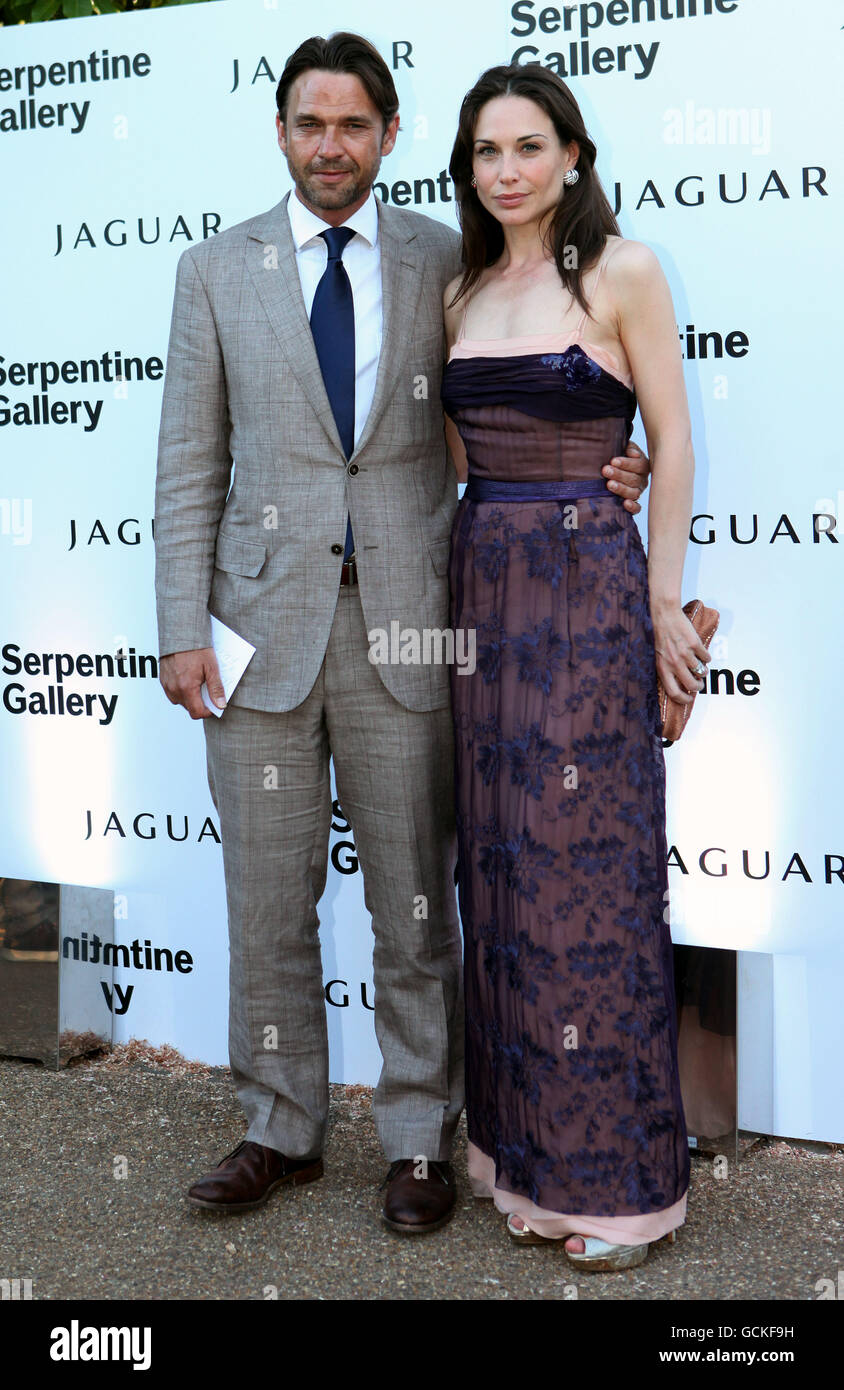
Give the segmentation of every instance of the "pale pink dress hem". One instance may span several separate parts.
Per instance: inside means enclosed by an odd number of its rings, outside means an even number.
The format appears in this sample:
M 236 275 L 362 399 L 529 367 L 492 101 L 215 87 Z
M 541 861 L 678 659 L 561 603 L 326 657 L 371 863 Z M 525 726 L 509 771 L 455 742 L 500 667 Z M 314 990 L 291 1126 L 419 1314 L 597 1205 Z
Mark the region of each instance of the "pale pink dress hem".
M 495 1186 L 495 1166 L 493 1160 L 470 1141 L 468 1147 L 468 1169 L 473 1196 L 492 1199 L 501 1213 L 518 1215 L 537 1234 L 552 1238 L 563 1238 L 573 1234 L 598 1237 L 612 1243 L 633 1245 L 657 1240 L 685 1222 L 688 1193 L 671 1207 L 652 1214 L 611 1217 L 598 1217 L 557 1213 L 539 1207 L 528 1199 Z

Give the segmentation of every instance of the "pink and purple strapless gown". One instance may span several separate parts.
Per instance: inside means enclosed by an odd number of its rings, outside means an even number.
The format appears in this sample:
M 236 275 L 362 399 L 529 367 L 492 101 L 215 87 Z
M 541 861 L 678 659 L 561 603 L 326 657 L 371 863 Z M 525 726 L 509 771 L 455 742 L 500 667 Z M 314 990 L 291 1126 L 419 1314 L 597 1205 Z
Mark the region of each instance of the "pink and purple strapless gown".
M 453 628 L 475 629 L 477 663 L 473 675 L 451 668 L 456 760 L 459 896 L 465 949 L 467 1119 L 472 1187 L 547 1236 L 592 1235 L 627 1245 L 657 1239 L 684 1222 L 690 1163 L 679 1079 L 666 857 L 664 756 L 659 733 L 654 649 L 645 551 L 634 519 L 607 487 L 600 468 L 628 445 L 636 406 L 635 392 L 610 355 L 566 334 L 495 340 L 458 340 L 443 374 L 443 404 L 464 439 L 471 474 L 454 519 L 450 568 Z

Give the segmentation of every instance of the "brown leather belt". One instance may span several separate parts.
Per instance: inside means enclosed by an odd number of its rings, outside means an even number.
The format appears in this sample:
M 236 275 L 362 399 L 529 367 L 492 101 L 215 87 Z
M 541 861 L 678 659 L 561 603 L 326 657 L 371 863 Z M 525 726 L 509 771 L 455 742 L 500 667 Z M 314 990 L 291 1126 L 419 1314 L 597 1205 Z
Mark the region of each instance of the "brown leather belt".
M 340 582 L 340 586 L 347 586 L 356 585 L 358 581 L 357 574 L 356 560 L 353 555 L 348 562 L 344 562 L 341 569 Z

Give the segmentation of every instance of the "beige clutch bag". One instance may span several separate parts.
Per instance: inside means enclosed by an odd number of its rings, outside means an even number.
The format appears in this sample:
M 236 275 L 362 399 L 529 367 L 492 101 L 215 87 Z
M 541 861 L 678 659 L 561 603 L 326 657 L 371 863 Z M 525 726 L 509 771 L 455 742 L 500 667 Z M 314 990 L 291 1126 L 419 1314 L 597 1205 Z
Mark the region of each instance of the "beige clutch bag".
M 657 677 L 657 690 L 660 716 L 662 723 L 662 739 L 670 743 L 676 742 L 683 732 L 693 707 L 694 697 L 691 703 L 679 703 L 669 698 L 659 677 Z M 708 648 L 717 629 L 720 616 L 719 611 L 707 607 L 699 600 L 695 599 L 683 605 L 683 611 L 691 622 L 704 646 Z

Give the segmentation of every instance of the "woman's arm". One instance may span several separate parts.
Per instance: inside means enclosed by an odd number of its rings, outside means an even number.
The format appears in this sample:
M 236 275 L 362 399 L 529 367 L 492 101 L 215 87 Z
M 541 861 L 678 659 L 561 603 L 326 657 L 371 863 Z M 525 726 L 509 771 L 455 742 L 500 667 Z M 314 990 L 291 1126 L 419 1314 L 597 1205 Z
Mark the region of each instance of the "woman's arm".
M 447 414 L 444 415 L 446 444 L 457 475 L 458 482 L 466 482 L 468 478 L 468 461 L 463 443 L 456 425 Z M 444 291 L 443 298 L 443 316 L 446 345 L 446 360 L 459 331 L 459 322 L 462 312 L 462 305 L 450 308 L 449 304 L 462 277 L 458 276 L 448 283 Z
M 707 663 L 711 658 L 682 609 L 682 579 L 692 511 L 694 460 L 681 354 L 670 290 L 656 255 L 644 244 L 625 240 L 605 270 L 616 307 L 618 331 L 631 367 L 651 458 L 651 485 L 648 518 L 648 578 L 659 675 L 670 698 L 687 703 L 704 682 L 691 674 L 698 660 Z
M 458 482 L 463 483 L 468 480 L 468 460 L 463 442 L 456 425 L 449 416 L 445 414 L 445 437 L 447 446 L 456 471 Z

